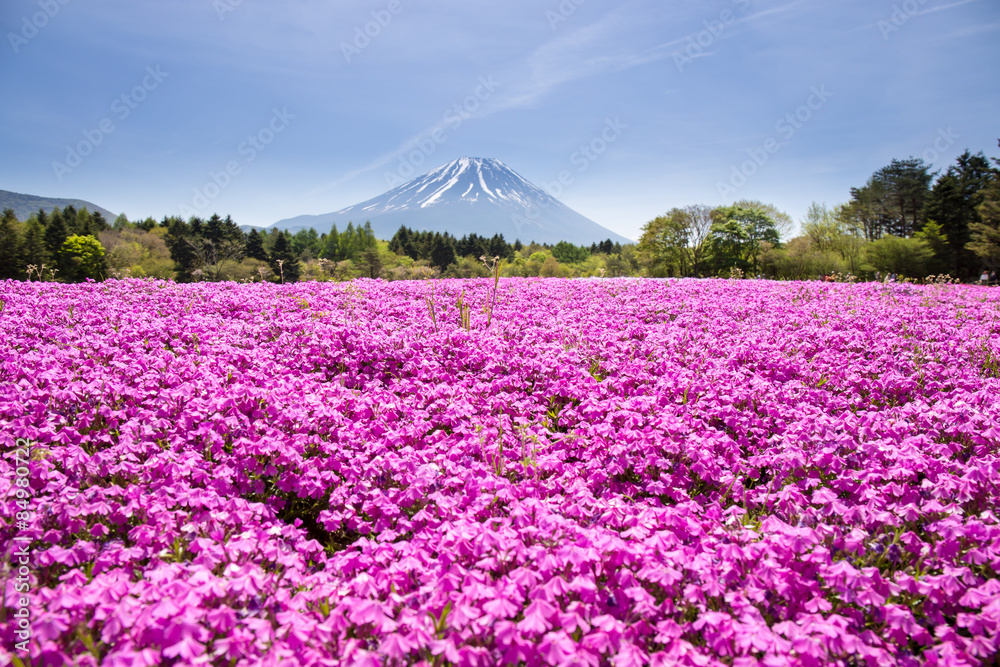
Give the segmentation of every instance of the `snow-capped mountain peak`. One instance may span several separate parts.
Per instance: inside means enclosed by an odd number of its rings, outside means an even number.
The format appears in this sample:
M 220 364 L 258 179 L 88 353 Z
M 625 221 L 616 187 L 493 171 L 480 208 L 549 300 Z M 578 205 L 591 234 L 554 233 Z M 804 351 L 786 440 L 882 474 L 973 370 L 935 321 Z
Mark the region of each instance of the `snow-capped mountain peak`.
M 551 197 L 498 160 L 489 158 L 463 157 L 441 166 L 376 198 L 337 212 L 341 215 L 359 211 L 369 214 L 428 207 L 457 202 L 472 202 L 489 201 L 509 208 L 521 210 L 553 201 Z
M 301 216 L 276 222 L 273 227 L 292 230 L 314 228 L 319 232 L 328 232 L 335 224 L 342 230 L 349 221 L 359 224 L 370 221 L 378 238 L 390 239 L 402 224 L 415 230 L 447 232 L 457 237 L 473 233 L 486 236 L 500 234 L 509 240 L 519 239 L 523 242 L 555 243 L 561 240 L 584 245 L 609 239 L 624 243 L 631 242 L 581 215 L 530 182 L 499 160 L 490 158 L 462 157 L 432 170 L 377 197 L 333 213 L 315 216 Z

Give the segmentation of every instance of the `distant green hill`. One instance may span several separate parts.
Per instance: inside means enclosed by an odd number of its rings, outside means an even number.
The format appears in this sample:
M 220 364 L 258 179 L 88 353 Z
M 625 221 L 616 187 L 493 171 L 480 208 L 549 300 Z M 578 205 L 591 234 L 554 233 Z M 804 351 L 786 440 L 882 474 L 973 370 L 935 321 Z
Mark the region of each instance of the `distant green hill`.
M 19 220 L 24 221 L 33 213 L 37 213 L 40 208 L 48 212 L 57 207 L 61 209 L 71 205 L 79 210 L 85 207 L 91 212 L 100 212 L 107 220 L 110 225 L 119 215 L 87 201 L 76 199 L 70 199 L 48 198 L 0 190 L 0 211 L 7 208 L 11 208 Z

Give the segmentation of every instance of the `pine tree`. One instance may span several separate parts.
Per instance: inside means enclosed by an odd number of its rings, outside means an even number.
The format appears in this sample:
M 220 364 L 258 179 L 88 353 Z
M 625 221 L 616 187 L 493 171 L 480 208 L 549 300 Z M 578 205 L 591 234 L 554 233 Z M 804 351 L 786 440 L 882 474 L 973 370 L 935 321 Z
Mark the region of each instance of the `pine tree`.
M 246 257 L 266 262 L 270 261 L 268 255 L 264 248 L 263 241 L 261 236 L 256 229 L 252 229 L 247 236 L 245 251 Z
M 76 215 L 76 223 L 72 227 L 76 234 L 82 236 L 96 236 L 92 222 L 92 216 L 86 208 L 82 208 Z
M 50 269 L 56 270 L 60 277 L 67 277 L 71 271 L 72 267 L 68 265 L 68 261 L 61 251 L 62 247 L 69 235 L 63 212 L 56 208 L 50 213 L 48 224 L 45 229 L 44 242 L 51 264 Z
M 91 214 L 91 226 L 95 233 L 108 230 L 110 226 L 105 217 L 98 211 Z
M 301 272 L 298 260 L 293 254 L 290 241 L 286 233 L 279 233 L 270 254 L 270 264 L 274 277 L 281 282 L 285 283 L 298 282 Z
M 968 249 L 975 253 L 982 266 L 992 270 L 1000 270 L 1000 176 L 994 176 L 989 183 L 983 190 L 983 201 L 978 208 L 981 221 L 970 225 L 971 237 Z
M 55 261 L 63 244 L 69 235 L 68 230 L 61 212 L 59 208 L 54 208 L 48 216 L 48 222 L 45 229 L 45 245 L 50 257 Z
M 435 234 L 431 249 L 431 263 L 442 271 L 446 271 L 447 267 L 456 262 L 456 254 L 454 245 L 439 234 Z
M 397 254 L 405 254 L 404 248 L 411 238 L 411 231 L 405 226 L 401 226 L 397 232 L 393 236 L 390 240 L 388 246 L 389 250 Z
M 13 279 L 24 279 L 26 275 L 22 264 L 21 241 L 18 229 L 18 222 L 13 210 L 7 207 L 0 217 L 0 280 Z
M 507 259 L 512 253 L 512 249 L 501 234 L 495 234 L 490 240 L 487 256 L 491 258 L 494 257 L 499 257 L 502 259 Z
M 417 246 L 418 242 L 417 235 L 406 226 L 401 226 L 389 243 L 389 248 L 392 252 L 410 257 L 415 260 L 420 258 Z
M 194 247 L 190 241 L 193 236 L 189 225 L 180 218 L 173 218 L 170 223 L 164 240 L 169 250 L 171 258 L 175 265 L 177 282 L 191 282 L 193 278 L 193 272 L 197 267 L 197 258 Z
M 370 221 L 366 221 L 363 227 L 359 229 L 360 250 L 366 250 L 377 247 L 377 240 Z
M 319 256 L 320 250 L 320 244 L 318 234 L 314 228 L 300 230 L 293 235 L 291 239 L 293 253 L 302 260 L 307 260 L 314 259 Z
M 335 223 L 328 235 L 327 233 L 324 243 L 322 253 L 323 257 L 332 261 L 341 261 L 343 258 L 340 253 L 340 234 Z
M 967 149 L 948 170 L 937 181 L 928 195 L 924 207 L 924 219 L 936 221 L 940 225 L 948 243 L 944 258 L 948 263 L 948 270 L 953 276 L 966 279 L 974 276 L 979 267 L 974 253 L 966 247 L 971 239 L 970 225 L 981 222 L 977 208 L 983 201 L 983 191 L 994 171 L 983 153 L 972 155 Z
M 213 245 L 217 246 L 221 244 L 224 238 L 223 221 L 218 214 L 213 214 L 206 223 L 202 235 L 204 239 Z
M 45 247 L 44 236 L 45 229 L 34 216 L 26 222 L 21 251 L 21 261 L 25 266 L 34 265 L 39 272 L 43 265 L 50 266 L 51 262 Z
M 910 237 L 923 226 L 922 212 L 926 195 L 929 193 L 934 174 L 929 171 L 930 166 L 921 159 L 912 157 L 904 160 L 892 160 L 890 164 L 875 172 L 873 179 L 880 184 L 885 195 L 883 203 L 890 217 L 890 233 L 902 237 Z
M 358 243 L 357 234 L 353 222 L 349 221 L 348 225 L 344 232 L 340 234 L 339 243 L 339 253 L 340 259 L 355 259 L 360 248 Z
M 68 205 L 63 209 L 61 213 L 68 235 L 76 234 L 77 229 L 78 212 L 73 205 Z

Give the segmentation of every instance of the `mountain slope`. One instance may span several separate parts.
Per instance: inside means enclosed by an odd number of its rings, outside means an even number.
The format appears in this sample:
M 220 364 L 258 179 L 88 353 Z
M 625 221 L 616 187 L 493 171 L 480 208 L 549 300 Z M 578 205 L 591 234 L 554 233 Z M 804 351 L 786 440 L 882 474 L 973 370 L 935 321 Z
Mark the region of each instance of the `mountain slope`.
M 6 208 L 12 208 L 18 220 L 25 221 L 32 213 L 37 213 L 39 209 L 43 209 L 47 213 L 57 207 L 61 209 L 71 205 L 79 210 L 85 207 L 91 212 L 100 212 L 111 225 L 118 216 L 106 209 L 84 200 L 74 199 L 49 198 L 0 190 L 0 211 Z
M 607 239 L 623 243 L 631 241 L 609 230 L 571 209 L 522 177 L 497 159 L 464 157 L 446 164 L 372 199 L 333 213 L 313 216 L 300 216 L 276 222 L 272 227 L 291 230 L 314 228 L 319 232 L 328 232 L 335 223 L 341 231 L 349 221 L 359 225 L 370 220 L 377 238 L 390 239 L 402 224 L 417 230 L 448 232 L 457 237 L 473 233 L 483 236 L 501 234 L 509 241 L 519 239 L 523 242 L 555 243 L 562 240 L 579 245 L 587 245 Z

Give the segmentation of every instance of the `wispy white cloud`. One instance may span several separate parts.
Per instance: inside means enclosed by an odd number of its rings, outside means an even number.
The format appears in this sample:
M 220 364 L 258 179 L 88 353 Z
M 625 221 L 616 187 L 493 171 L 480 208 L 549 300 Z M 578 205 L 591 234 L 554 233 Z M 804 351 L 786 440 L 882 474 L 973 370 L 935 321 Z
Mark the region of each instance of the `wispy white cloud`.
M 499 93 L 485 100 L 476 111 L 468 113 L 465 122 L 513 109 L 530 107 L 556 87 L 571 81 L 610 72 L 619 71 L 665 57 L 661 55 L 654 57 L 644 54 L 628 54 L 616 56 L 587 57 L 586 52 L 599 47 L 601 40 L 608 38 L 619 19 L 612 13 L 600 21 L 552 39 L 533 51 L 521 67 L 529 71 L 526 82 L 520 85 L 503 86 Z M 395 149 L 382 154 L 360 167 L 347 172 L 332 182 L 315 189 L 308 194 L 317 194 L 344 185 L 359 176 L 389 164 L 417 146 L 418 142 L 438 132 L 448 129 L 449 123 L 441 120 L 404 140 Z M 506 79 L 517 80 L 517 76 L 512 74 Z
M 975 2 L 979 2 L 981 0 L 959 0 L 947 4 L 931 6 L 911 12 L 904 12 L 907 19 L 917 16 L 931 14 L 955 8 Z M 881 23 L 887 21 L 892 21 L 893 13 L 888 11 L 884 16 L 880 17 L 879 20 L 873 23 L 867 23 L 857 27 L 855 30 L 867 30 L 878 29 Z M 897 11 L 894 6 L 892 11 Z
M 584 78 L 623 71 L 673 57 L 678 47 L 687 44 L 693 33 L 686 33 L 673 39 L 639 51 L 586 58 L 582 53 L 600 48 L 602 41 L 613 36 L 619 44 L 628 42 L 616 30 L 625 26 L 619 16 L 613 13 L 608 15 L 602 20 L 544 44 L 530 55 L 528 61 L 532 69 L 531 83 L 504 108 L 528 106 L 559 85 Z M 805 0 L 794 0 L 782 5 L 737 18 L 726 25 L 726 31 L 785 13 L 802 4 Z M 706 51 L 697 55 L 703 57 L 714 54 Z
M 524 83 L 504 87 L 502 91 L 484 102 L 476 112 L 469 114 L 472 119 L 479 119 L 506 111 L 533 107 L 556 88 L 572 82 L 609 74 L 613 74 L 674 57 L 678 47 L 687 43 L 690 33 L 645 49 L 613 53 L 618 45 L 629 42 L 623 35 L 631 26 L 618 12 L 612 12 L 597 21 L 554 37 L 538 47 L 527 56 L 522 66 L 528 76 L 518 77 L 512 73 L 507 78 L 515 81 L 523 77 Z M 418 142 L 447 127 L 447 123 L 439 121 L 403 141 L 394 149 L 378 156 L 362 166 L 348 171 L 330 183 L 314 189 L 308 194 L 315 195 L 337 188 L 366 173 L 385 166 L 416 147 Z M 802 4 L 806 0 L 794 0 L 784 4 L 740 17 L 727 24 L 727 30 L 779 16 Z M 704 51 L 694 57 L 711 57 L 715 51 Z
M 1000 29 L 1000 23 L 991 23 L 989 24 L 984 24 L 958 29 L 945 34 L 937 38 L 938 41 L 942 41 L 959 38 L 965 38 L 982 33 L 995 31 Z
M 958 0 L 958 1 L 944 5 L 932 6 L 913 13 L 913 15 L 924 15 L 946 10 L 971 3 L 981 1 L 979 0 Z

